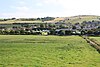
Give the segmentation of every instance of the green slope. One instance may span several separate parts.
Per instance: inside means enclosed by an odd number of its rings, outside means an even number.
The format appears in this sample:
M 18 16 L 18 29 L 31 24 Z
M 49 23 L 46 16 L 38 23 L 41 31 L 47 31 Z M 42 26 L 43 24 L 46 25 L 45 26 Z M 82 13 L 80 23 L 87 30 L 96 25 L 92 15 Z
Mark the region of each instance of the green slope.
M 77 22 L 82 23 L 84 21 L 89 21 L 96 20 L 94 21 L 100 21 L 100 20 L 99 20 L 100 16 L 90 15 L 80 15 L 78 16 L 68 17 L 69 20 L 66 20 L 66 22 L 77 23 Z
M 78 15 L 80 16 L 76 16 L 66 17 L 59 17 L 54 19 L 54 20 L 49 21 L 45 21 L 43 22 L 48 22 L 52 23 L 60 21 L 64 21 L 63 20 L 67 23 L 69 22 L 74 23 L 78 23 L 76 22 L 82 23 L 84 21 L 92 21 L 93 20 L 100 21 L 99 17 L 100 19 L 100 16 L 92 15 Z M 9 21 L 0 21 L 0 24 L 4 24 L 15 23 L 42 23 L 42 21 L 19 21 L 15 20 L 11 20 Z

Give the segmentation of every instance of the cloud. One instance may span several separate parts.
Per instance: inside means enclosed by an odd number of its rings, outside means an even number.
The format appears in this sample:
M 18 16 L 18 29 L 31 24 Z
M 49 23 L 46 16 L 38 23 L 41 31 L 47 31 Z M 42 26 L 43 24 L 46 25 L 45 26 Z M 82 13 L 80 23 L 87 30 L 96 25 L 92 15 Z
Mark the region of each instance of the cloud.
M 32 12 L 31 13 L 27 12 L 14 12 L 12 13 L 3 13 L 2 12 L 1 17 L 10 18 L 14 17 L 17 18 L 27 18 L 38 17 L 39 15 L 37 17 L 37 14 Z
M 45 2 L 43 3 L 49 4 L 53 4 L 61 6 L 62 8 L 63 9 L 62 12 L 59 12 L 61 14 L 62 13 L 63 17 L 65 14 L 66 16 L 70 15 L 74 15 L 85 14 L 99 14 L 100 16 L 99 11 L 100 13 L 100 8 L 97 7 L 100 6 L 99 2 L 100 2 L 99 0 L 42 0 Z M 61 9 L 61 8 L 57 7 L 60 9 Z
M 25 5 L 27 3 L 24 1 L 19 1 L 18 3 L 21 5 Z
M 16 10 L 17 11 L 29 11 L 31 9 L 29 7 L 25 6 L 11 6 L 11 8 Z
M 36 3 L 36 6 L 42 7 L 43 5 L 43 3 Z
M 61 17 L 66 16 L 81 15 L 88 15 L 86 14 L 90 15 L 88 14 L 93 15 L 100 15 L 100 7 L 99 9 L 100 3 L 99 5 L 100 1 L 98 0 L 18 0 L 17 3 L 19 5 L 13 5 L 11 6 L 11 10 L 15 10 L 12 12 L 8 12 L 2 13 L 1 17 L 2 16 L 13 17 L 11 16 L 19 17 L 37 17 L 52 16 L 56 16 L 54 17 L 60 16 L 58 17 L 63 16 Z
M 60 0 L 44 0 L 42 1 L 46 4 L 58 4 L 58 1 Z
M 4 12 L 0 15 L 3 17 L 12 17 L 10 18 L 14 17 L 18 18 L 23 17 L 33 17 L 30 15 L 34 14 L 31 12 L 31 8 L 26 6 L 22 6 L 18 5 L 20 6 L 10 6 L 10 9 L 15 11 L 11 12 Z

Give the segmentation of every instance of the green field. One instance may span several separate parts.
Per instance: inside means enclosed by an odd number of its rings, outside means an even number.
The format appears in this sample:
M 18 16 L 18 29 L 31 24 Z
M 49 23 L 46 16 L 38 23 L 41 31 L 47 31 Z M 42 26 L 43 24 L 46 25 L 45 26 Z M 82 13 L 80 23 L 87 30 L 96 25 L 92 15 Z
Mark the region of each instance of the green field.
M 91 40 L 95 42 L 100 46 L 100 36 L 96 37 L 92 37 L 94 36 L 88 38 L 92 39 Z
M 100 43 L 100 37 L 89 37 L 93 39 L 94 39 Z
M 0 35 L 0 67 L 100 67 L 100 54 L 92 47 L 88 44 L 85 40 L 78 36 L 40 36 L 24 35 Z

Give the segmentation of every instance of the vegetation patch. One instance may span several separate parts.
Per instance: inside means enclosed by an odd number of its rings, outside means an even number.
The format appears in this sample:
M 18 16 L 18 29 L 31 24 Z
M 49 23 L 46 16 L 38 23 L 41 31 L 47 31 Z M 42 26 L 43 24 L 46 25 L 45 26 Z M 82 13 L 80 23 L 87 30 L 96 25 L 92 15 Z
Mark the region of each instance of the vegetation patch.
M 72 66 L 77 67 L 99 67 L 100 63 L 100 54 L 92 47 L 82 38 L 78 36 L 41 36 L 25 35 L 0 35 L 0 67 L 74 67 Z

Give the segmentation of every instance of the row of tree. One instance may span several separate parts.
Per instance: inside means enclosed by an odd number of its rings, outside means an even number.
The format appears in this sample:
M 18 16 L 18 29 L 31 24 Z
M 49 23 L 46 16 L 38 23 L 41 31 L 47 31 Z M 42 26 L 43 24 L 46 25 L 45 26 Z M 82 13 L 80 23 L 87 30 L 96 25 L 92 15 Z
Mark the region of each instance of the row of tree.
M 53 35 L 100 35 L 100 28 L 96 28 L 98 29 L 86 30 L 73 30 L 75 31 L 69 30 L 64 30 L 56 31 L 56 29 L 49 29 L 50 32 L 48 33 L 47 31 L 48 34 Z M 39 31 L 42 29 L 38 28 L 38 30 L 36 29 L 35 31 L 35 28 L 33 32 L 33 30 L 0 30 L 0 34 L 5 35 L 38 35 L 42 34 L 43 31 Z
M 84 35 L 95 36 L 99 36 L 100 35 L 100 31 L 88 30 L 76 31 L 78 30 L 74 31 L 69 31 L 71 30 L 67 31 L 62 30 L 58 32 L 56 32 L 56 35 L 62 35 L 60 36 L 67 35 Z
M 45 17 L 43 18 L 18 18 L 20 19 L 13 18 L 1 19 L 0 20 L 1 21 L 6 21 L 11 20 L 15 20 L 28 21 L 38 21 L 36 20 L 43 21 L 48 21 L 56 19 L 53 17 Z

